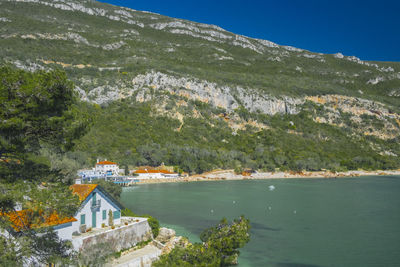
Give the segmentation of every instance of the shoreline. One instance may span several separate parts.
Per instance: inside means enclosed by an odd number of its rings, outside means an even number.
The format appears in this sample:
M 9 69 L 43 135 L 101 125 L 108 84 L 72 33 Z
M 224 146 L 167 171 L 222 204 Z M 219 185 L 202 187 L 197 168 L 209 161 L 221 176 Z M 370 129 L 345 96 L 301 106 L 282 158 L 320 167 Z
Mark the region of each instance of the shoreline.
M 334 172 L 327 171 L 303 172 L 258 172 L 245 175 L 239 174 L 235 174 L 233 170 L 220 170 L 208 172 L 202 174 L 198 174 L 186 177 L 172 178 L 143 179 L 138 182 L 134 183 L 134 185 L 148 184 L 171 183 L 197 182 L 206 181 L 218 181 L 241 180 L 257 180 L 280 179 L 294 179 L 298 178 L 303 179 L 315 178 L 319 179 L 351 178 L 363 176 L 369 176 L 400 175 L 400 169 L 396 170 L 384 171 L 379 170 L 377 171 L 360 171 Z

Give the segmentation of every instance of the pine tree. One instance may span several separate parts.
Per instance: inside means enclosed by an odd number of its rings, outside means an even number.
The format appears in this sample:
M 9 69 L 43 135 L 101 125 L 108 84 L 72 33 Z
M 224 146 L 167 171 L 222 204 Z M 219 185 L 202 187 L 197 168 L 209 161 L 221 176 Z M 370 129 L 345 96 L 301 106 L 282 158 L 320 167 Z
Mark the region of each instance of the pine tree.
M 44 217 L 48 218 L 55 212 L 61 217 L 72 216 L 75 212 L 79 202 L 77 197 L 72 195 L 68 187 L 70 182 L 60 175 L 60 170 L 52 169 L 48 160 L 40 155 L 40 150 L 45 146 L 52 149 L 58 153 L 63 153 L 72 148 L 74 140 L 82 134 L 86 126 L 84 122 L 79 120 L 75 105 L 76 100 L 72 83 L 67 80 L 65 73 L 58 71 L 31 73 L 7 67 L 0 67 L 0 233 L 5 233 L 0 236 L 0 266 L 27 264 L 27 260 L 33 263 L 43 263 L 54 262 L 58 259 L 68 259 L 70 255 L 69 245 L 65 242 L 61 241 L 51 228 L 40 227 Z M 21 217 L 15 208 L 19 206 L 25 211 L 29 211 L 30 216 Z M 17 215 L 16 220 L 23 223 L 16 230 L 15 223 L 11 221 L 11 215 Z

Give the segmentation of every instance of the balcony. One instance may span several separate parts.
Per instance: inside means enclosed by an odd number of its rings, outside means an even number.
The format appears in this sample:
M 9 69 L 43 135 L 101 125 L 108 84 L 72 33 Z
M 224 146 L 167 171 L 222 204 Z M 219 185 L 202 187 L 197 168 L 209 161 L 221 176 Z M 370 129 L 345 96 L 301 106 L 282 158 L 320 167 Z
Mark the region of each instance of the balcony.
M 92 200 L 91 204 L 91 208 L 92 210 L 96 210 L 100 208 L 101 204 L 101 199 L 97 200 Z

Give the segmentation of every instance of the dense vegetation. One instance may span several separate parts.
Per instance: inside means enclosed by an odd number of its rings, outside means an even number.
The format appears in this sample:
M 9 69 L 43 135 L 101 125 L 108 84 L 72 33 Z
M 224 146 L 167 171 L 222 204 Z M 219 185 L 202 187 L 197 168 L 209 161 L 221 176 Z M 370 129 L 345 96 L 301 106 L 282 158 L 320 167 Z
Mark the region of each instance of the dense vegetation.
M 41 227 L 44 218 L 49 218 L 55 211 L 59 217 L 72 216 L 76 211 L 79 201 L 68 188 L 71 181 L 61 174 L 59 169 L 52 168 L 50 160 L 41 156 L 40 152 L 43 146 L 57 154 L 63 153 L 72 147 L 74 139 L 82 133 L 84 128 L 78 118 L 79 116 L 74 106 L 75 99 L 72 85 L 67 79 L 65 73 L 59 71 L 30 73 L 1 66 L 0 71 L 0 212 L 0 232 L 10 235 L 0 235 L 0 266 L 6 266 L 30 264 L 44 264 L 58 261 L 69 260 L 71 251 L 68 243 L 59 240 L 51 227 Z M 16 208 L 19 204 L 24 209 L 25 213 L 16 213 Z
M 199 173 L 218 168 L 226 169 L 247 168 L 272 171 L 276 169 L 297 171 L 308 170 L 314 171 L 324 169 L 335 171 L 362 169 L 391 169 L 400 167 L 400 163 L 396 156 L 382 155 L 372 149 L 370 143 L 377 143 L 400 153 L 399 141 L 384 142 L 373 136 L 359 136 L 352 133 L 352 128 L 341 128 L 313 121 L 313 114 L 317 108 L 311 104 L 305 104 L 302 111 L 296 115 L 278 115 L 272 116 L 248 113 L 244 110 L 238 112 L 244 120 L 255 119 L 269 126 L 268 130 L 248 127 L 235 133 L 224 119 L 217 116 L 221 111 L 201 102 L 193 101 L 181 112 L 187 115 L 180 130 L 181 122 L 168 116 L 158 116 L 153 114 L 158 102 L 141 103 L 130 100 L 123 100 L 104 106 L 86 107 L 86 111 L 94 120 L 91 129 L 77 144 L 75 155 L 85 154 L 89 159 L 88 165 L 93 164 L 98 156 L 114 159 L 123 165 L 135 166 L 140 165 L 149 165 L 158 166 L 163 162 L 167 165 L 175 165 L 190 173 Z M 195 118 L 190 115 L 193 108 L 200 111 L 201 117 Z
M 219 224 L 203 231 L 200 236 L 202 243 L 189 244 L 188 246 L 184 247 L 177 246 L 168 254 L 162 255 L 158 261 L 154 263 L 154 267 L 175 266 L 229 266 L 237 263 L 237 260 L 240 253 L 238 249 L 242 247 L 250 241 L 250 221 L 243 216 L 238 219 L 235 219 L 230 225 L 225 218 L 221 220 Z

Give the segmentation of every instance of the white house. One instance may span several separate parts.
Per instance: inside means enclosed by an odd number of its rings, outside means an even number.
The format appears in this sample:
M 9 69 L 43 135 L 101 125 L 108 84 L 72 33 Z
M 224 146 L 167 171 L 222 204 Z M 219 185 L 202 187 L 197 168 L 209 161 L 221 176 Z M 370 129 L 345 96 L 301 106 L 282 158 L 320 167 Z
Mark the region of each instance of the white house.
M 107 180 L 111 178 L 114 178 L 119 175 L 124 173 L 124 169 L 120 169 L 117 163 L 109 161 L 106 160 L 102 161 L 97 160 L 97 162 L 94 168 L 90 169 L 86 169 L 80 170 L 78 171 L 78 175 L 80 178 L 76 180 L 76 183 L 79 184 L 86 182 L 86 181 L 89 182 L 96 179 L 103 179 Z
M 143 170 L 137 170 L 133 172 L 134 174 L 138 175 L 138 178 L 147 179 L 168 178 L 175 178 L 179 176 L 179 174 L 177 173 L 170 172 L 166 170 L 149 170 L 145 169 Z
M 78 195 L 81 202 L 80 208 L 75 215 L 73 220 L 63 223 L 55 225 L 54 228 L 61 239 L 71 240 L 73 232 L 80 233 L 84 232 L 90 228 L 101 228 L 103 224 L 108 227 L 109 223 L 109 211 L 112 211 L 113 224 L 120 224 L 122 206 L 115 199 L 99 186 L 95 184 L 75 184 L 71 186 L 73 193 Z
M 79 197 L 81 203 L 79 209 L 73 217 L 60 217 L 55 210 L 51 215 L 42 213 L 42 220 L 38 221 L 32 219 L 35 212 L 29 209 L 25 209 L 0 215 L 6 217 L 11 223 L 11 228 L 4 233 L 0 234 L 7 237 L 18 234 L 28 228 L 37 229 L 44 227 L 52 227 L 58 235 L 60 239 L 71 241 L 73 246 L 74 250 L 79 251 L 90 250 L 98 244 L 107 244 L 109 250 L 115 252 L 130 248 L 140 242 L 148 240 L 152 238 L 152 231 L 147 219 L 142 217 L 121 217 L 121 213 L 122 205 L 97 184 L 75 184 L 70 187 L 73 193 Z M 26 260 L 34 263 L 34 258 Z M 112 223 L 110 223 L 110 215 L 111 213 Z
M 97 162 L 95 166 L 95 171 L 100 172 L 98 173 L 103 173 L 105 174 L 110 173 L 113 175 L 118 175 L 120 171 L 118 164 L 114 162 L 108 161 L 107 160 L 101 161 L 97 160 Z

